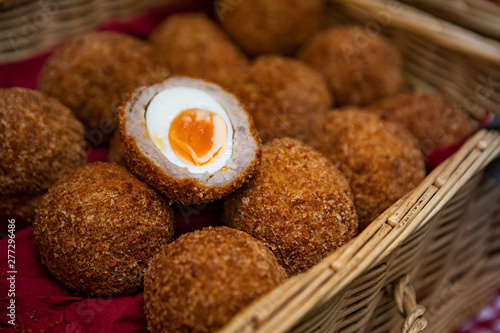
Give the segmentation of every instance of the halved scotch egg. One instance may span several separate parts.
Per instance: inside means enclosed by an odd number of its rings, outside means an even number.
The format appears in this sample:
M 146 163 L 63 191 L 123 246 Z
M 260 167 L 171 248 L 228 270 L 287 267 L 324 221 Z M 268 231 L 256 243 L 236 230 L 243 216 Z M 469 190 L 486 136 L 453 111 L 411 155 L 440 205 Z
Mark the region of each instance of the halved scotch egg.
M 120 128 L 128 167 L 140 178 L 174 201 L 187 205 L 214 201 L 223 197 L 240 187 L 253 175 L 259 160 L 261 143 L 251 117 L 235 96 L 215 84 L 189 77 L 173 76 L 161 83 L 135 90 L 120 110 Z

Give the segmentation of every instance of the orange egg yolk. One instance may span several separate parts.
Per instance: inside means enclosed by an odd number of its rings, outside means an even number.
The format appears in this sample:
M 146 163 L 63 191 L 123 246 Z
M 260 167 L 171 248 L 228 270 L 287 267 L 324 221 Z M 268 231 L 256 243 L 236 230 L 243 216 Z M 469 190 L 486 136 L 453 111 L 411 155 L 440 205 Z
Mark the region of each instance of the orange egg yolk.
M 172 149 L 178 158 L 188 164 L 200 166 L 215 162 L 223 155 L 225 149 L 227 136 L 227 128 L 224 119 L 218 114 L 208 111 L 200 109 L 189 109 L 182 112 L 174 118 L 170 125 L 169 133 L 169 142 Z

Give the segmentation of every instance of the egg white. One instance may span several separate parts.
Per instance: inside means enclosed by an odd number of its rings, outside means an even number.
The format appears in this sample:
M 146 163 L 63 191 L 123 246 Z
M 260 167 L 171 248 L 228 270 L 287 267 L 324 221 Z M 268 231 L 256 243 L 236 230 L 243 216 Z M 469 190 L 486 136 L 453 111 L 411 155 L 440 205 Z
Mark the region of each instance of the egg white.
M 158 148 L 169 161 L 180 167 L 187 168 L 190 173 L 207 173 L 212 174 L 220 170 L 226 165 L 232 154 L 233 130 L 231 123 L 224 108 L 211 96 L 205 92 L 196 88 L 184 87 L 171 87 L 160 92 L 153 97 L 146 109 L 146 125 L 148 133 Z M 170 145 L 168 136 L 171 122 L 180 113 L 186 110 L 196 108 L 212 112 L 221 116 L 226 124 L 227 131 L 226 144 L 224 154 L 215 162 L 201 166 L 196 166 L 185 163 L 177 157 Z

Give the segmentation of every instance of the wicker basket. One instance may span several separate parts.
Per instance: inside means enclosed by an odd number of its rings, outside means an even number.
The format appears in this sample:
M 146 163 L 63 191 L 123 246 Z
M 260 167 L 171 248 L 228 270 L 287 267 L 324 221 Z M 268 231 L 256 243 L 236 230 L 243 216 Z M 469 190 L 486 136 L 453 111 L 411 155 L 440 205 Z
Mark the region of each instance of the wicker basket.
M 488 163 L 500 155 L 500 134 L 494 131 L 480 130 L 451 158 L 440 165 L 411 193 L 392 206 L 351 242 L 334 253 L 304 274 L 295 277 L 241 313 L 220 332 L 234 332 L 399 332 L 452 332 L 492 298 L 500 283 L 500 184 L 484 170 Z M 358 23 L 368 34 L 381 32 L 394 41 L 404 54 L 408 79 L 416 85 L 432 86 L 442 91 L 465 109 L 473 118 L 484 118 L 484 108 L 500 114 L 500 44 L 474 34 L 398 2 L 377 0 L 330 0 L 329 16 L 336 23 Z
M 441 18 L 470 29 L 500 41 L 500 1 L 496 0 L 450 0 L 446 1 L 434 0 L 400 0 L 406 3 L 415 6 Z

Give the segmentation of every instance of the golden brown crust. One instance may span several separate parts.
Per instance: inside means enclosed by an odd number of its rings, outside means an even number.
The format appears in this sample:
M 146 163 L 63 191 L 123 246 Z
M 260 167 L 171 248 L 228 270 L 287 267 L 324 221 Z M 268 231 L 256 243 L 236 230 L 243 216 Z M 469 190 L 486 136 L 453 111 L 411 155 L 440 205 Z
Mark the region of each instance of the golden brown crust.
M 168 71 L 161 65 L 153 49 L 149 44 L 129 35 L 110 32 L 92 32 L 76 38 L 58 48 L 44 65 L 39 75 L 38 88 L 51 96 L 56 98 L 71 109 L 86 127 L 88 140 L 95 145 L 107 143 L 117 126 L 116 116 L 118 108 L 126 98 L 128 93 L 139 86 L 146 85 L 161 81 L 168 75 Z
M 380 100 L 368 106 L 366 110 L 379 114 L 384 119 L 392 120 L 404 126 L 419 141 L 420 147 L 424 154 L 426 156 L 439 146 L 454 144 L 470 135 L 477 124 L 473 124 L 463 112 L 446 99 L 440 93 L 422 90 L 415 90 L 415 91 L 397 95 Z
M 31 224 L 35 215 L 35 210 L 39 204 L 43 195 L 45 192 L 35 194 L 7 195 L 0 195 L 0 233 L 7 233 L 8 229 L 8 220 L 15 219 L 15 230 L 17 231 Z
M 380 35 L 368 34 L 362 27 L 344 26 L 322 31 L 315 35 L 299 50 L 298 57 L 306 63 L 320 72 L 325 76 L 329 84 L 331 92 L 337 105 L 361 105 L 369 103 L 376 99 L 395 94 L 400 90 L 403 84 L 402 63 L 402 58 L 398 50 Z
M 266 142 L 275 138 L 290 137 L 303 141 L 308 140 L 311 133 L 330 108 L 332 104 L 327 84 L 323 76 L 299 61 L 289 58 L 270 55 L 272 56 L 262 56 L 256 59 L 253 64 L 237 77 L 232 88 L 245 104 L 253 118 L 263 141 Z
M 248 1 L 218 0 L 215 4 L 218 19 L 227 32 L 249 55 L 254 56 L 262 54 L 277 54 L 290 55 L 312 34 L 316 32 L 322 25 L 324 0 L 260 0 Z
M 330 112 L 325 119 L 323 128 L 319 130 L 315 141 L 310 143 L 316 148 L 330 158 L 339 169 L 344 173 L 350 184 L 354 197 L 354 201 L 360 222 L 360 230 L 362 230 L 387 208 L 408 192 L 417 186 L 425 178 L 425 168 L 424 157 L 419 148 L 416 139 L 402 127 L 395 123 L 384 120 L 373 114 L 362 111 L 354 107 L 350 107 Z
M 211 20 L 201 13 L 179 13 L 169 17 L 152 32 L 150 39 L 160 58 L 167 67 L 177 74 L 203 78 L 227 86 L 232 82 L 234 76 L 247 66 L 248 60 L 241 50 L 231 41 L 222 29 Z
M 107 157 L 107 161 L 111 163 L 114 163 L 128 168 L 125 156 L 125 150 L 122 142 L 121 139 L 120 131 L 118 129 L 113 135 L 110 141 L 109 149 Z
M 274 140 L 263 145 L 262 152 L 261 165 L 251 181 L 226 199 L 224 207 L 224 218 L 226 223 L 250 234 L 262 241 L 271 249 L 290 275 L 305 271 L 339 247 L 347 243 L 357 232 L 358 222 L 350 189 L 346 179 L 330 160 L 310 147 L 294 139 L 283 138 Z
M 83 126 L 65 106 L 41 92 L 17 87 L 16 88 L 0 89 L 0 195 L 13 195 L 38 194 L 46 190 L 65 173 L 71 169 L 86 162 L 84 134 Z
M 131 294 L 142 288 L 144 273 L 152 256 L 158 252 L 160 247 L 172 239 L 173 233 L 173 211 L 166 201 L 153 190 L 135 178 L 131 173 L 121 166 L 100 162 L 96 162 L 72 170 L 51 188 L 38 207 L 33 227 L 34 240 L 42 262 L 55 277 L 68 287 L 80 293 L 91 295 L 110 295 Z
M 222 327 L 226 323 L 239 311 L 264 294 L 268 292 L 285 280 L 286 274 L 272 253 L 261 243 L 243 232 L 225 227 L 209 228 L 185 234 L 172 243 L 164 246 L 151 262 L 145 276 L 144 308 L 150 332 L 210 332 Z
M 255 171 L 259 162 L 261 142 L 250 115 L 233 95 L 216 85 L 199 79 L 173 76 L 160 84 L 146 88 L 137 89 L 120 111 L 120 129 L 128 166 L 138 177 L 161 192 L 173 201 L 186 205 L 208 203 L 219 199 L 238 189 L 251 178 Z M 136 124 L 137 118 L 144 123 L 144 107 L 151 99 L 145 95 L 152 95 L 170 85 L 176 85 L 177 79 L 186 84 L 200 89 L 204 87 L 222 104 L 232 122 L 230 112 L 234 112 L 243 120 L 245 124 L 233 124 L 233 128 L 238 128 L 233 135 L 248 139 L 253 148 L 247 160 L 241 161 L 243 166 L 237 164 L 233 171 L 231 167 L 225 171 L 221 170 L 214 174 L 220 179 L 226 179 L 225 173 L 230 180 L 215 184 L 211 181 L 217 177 L 213 175 L 207 179 L 205 175 L 192 174 L 187 171 L 177 170 L 183 176 L 177 176 L 167 168 L 179 169 L 166 159 L 149 138 L 147 134 L 141 134 L 133 133 L 133 129 L 142 126 L 142 124 Z M 233 154 L 240 148 L 233 143 Z M 230 107 L 225 106 L 230 98 Z M 137 112 L 142 114 L 133 115 Z M 143 127 L 142 131 L 147 131 Z

